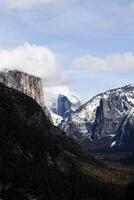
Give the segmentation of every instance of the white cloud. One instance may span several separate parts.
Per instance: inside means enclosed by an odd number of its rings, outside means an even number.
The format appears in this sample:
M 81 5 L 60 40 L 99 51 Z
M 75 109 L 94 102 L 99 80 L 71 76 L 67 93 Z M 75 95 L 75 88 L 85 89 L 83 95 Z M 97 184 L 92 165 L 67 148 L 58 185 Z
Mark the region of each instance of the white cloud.
M 44 87 L 44 89 L 45 99 L 48 106 L 50 106 L 52 102 L 55 102 L 56 101 L 59 94 L 68 95 L 70 92 L 68 87 L 66 86 L 58 86 L 54 87 Z
M 81 99 L 80 95 L 76 92 L 75 91 L 71 91 L 68 86 L 58 86 L 54 87 L 44 87 L 44 91 L 45 97 L 44 96 L 47 106 L 50 107 L 54 101 L 55 102 L 56 102 L 59 94 L 66 95 L 64 96 L 70 97 L 68 96 L 73 95 L 79 98 L 80 99 Z
M 63 1 L 61 0 L 4 0 L 4 4 L 2 1 L 3 4 L 9 7 L 19 9 L 28 9 L 35 6 L 40 5 L 44 5 L 49 3 L 53 3 L 59 1 Z
M 48 48 L 43 46 L 39 46 L 28 44 L 30 43 L 25 43 L 24 45 L 11 49 L 0 49 L 0 70 L 7 68 L 11 70 L 16 69 L 22 71 L 41 77 L 44 81 L 44 85 L 47 86 L 65 85 L 66 84 L 70 81 L 70 79 L 61 69 L 58 64 L 56 55 Z
M 134 69 L 134 53 L 132 52 L 126 52 L 128 53 L 123 53 L 108 55 L 104 57 L 100 57 L 89 55 L 80 57 L 75 59 L 73 63 L 73 66 L 77 68 L 84 69 L 86 69 L 90 71 L 91 72 L 107 71 L 120 70 L 125 70 Z

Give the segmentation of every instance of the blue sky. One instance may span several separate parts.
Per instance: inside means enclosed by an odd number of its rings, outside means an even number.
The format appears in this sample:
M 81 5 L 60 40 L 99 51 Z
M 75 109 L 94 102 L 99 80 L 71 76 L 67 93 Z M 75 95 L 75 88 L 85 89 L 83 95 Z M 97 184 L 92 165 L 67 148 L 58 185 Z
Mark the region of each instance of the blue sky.
M 15 68 L 16 64 L 18 68 L 37 75 L 41 75 L 46 80 L 47 92 L 49 96 L 59 92 L 73 92 L 79 95 L 84 101 L 96 94 L 105 90 L 125 85 L 126 84 L 133 83 L 134 67 L 134 1 L 132 0 L 75 0 L 23 0 L 0 0 L 0 66 Z M 37 55 L 38 59 L 35 61 L 32 57 Z

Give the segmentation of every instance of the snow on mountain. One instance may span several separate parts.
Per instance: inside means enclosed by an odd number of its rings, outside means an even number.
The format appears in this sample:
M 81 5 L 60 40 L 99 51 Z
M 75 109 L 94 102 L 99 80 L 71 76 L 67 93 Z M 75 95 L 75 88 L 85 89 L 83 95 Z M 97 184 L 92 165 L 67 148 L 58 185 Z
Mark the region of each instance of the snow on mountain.
M 59 93 L 57 100 L 56 98 L 56 102 L 53 102 L 49 109 L 50 109 L 51 115 L 54 125 L 58 126 L 61 122 L 64 119 L 68 116 L 73 112 L 77 110 L 81 105 L 81 103 L 79 99 L 75 96 L 71 94 L 68 94 L 67 96 L 60 94 Z
M 98 95 L 94 97 L 89 101 L 74 112 L 69 116 L 65 118 L 65 119 L 60 125 L 61 128 L 81 143 L 88 139 L 89 140 L 95 142 L 101 141 L 104 145 L 104 142 L 102 142 L 106 139 L 108 140 L 106 145 L 113 146 L 124 144 L 124 140 L 128 142 L 126 138 L 126 132 L 125 130 L 129 123 L 129 128 L 134 126 L 134 85 L 132 84 L 124 87 L 111 90 L 105 92 Z
M 54 125 L 57 126 L 60 124 L 63 119 L 62 117 L 58 115 L 51 111 L 50 110 L 51 116 L 51 118 Z
M 71 104 L 71 108 L 73 112 L 74 111 L 79 108 L 82 104 L 78 97 L 77 97 L 72 94 L 68 94 L 67 97 Z

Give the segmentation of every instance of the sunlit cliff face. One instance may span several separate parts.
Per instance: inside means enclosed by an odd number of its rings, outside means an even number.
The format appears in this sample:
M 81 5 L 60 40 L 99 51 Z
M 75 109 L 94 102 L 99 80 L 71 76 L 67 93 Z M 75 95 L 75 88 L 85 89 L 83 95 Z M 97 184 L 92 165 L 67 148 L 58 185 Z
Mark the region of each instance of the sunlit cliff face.
M 0 72 L 0 82 L 4 83 L 7 86 L 11 88 L 13 88 L 24 93 L 25 94 L 31 97 L 35 100 L 42 106 L 44 105 L 44 97 L 43 93 L 42 80 L 38 77 L 33 76 L 26 73 L 15 70 L 13 71 L 8 70 Z

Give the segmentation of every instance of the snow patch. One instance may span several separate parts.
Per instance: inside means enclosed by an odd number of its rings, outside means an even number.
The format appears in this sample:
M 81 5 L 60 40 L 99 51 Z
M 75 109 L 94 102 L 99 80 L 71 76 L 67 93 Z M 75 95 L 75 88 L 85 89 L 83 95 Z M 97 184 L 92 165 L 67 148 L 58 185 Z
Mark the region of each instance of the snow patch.
M 113 143 L 112 141 L 111 147 L 112 147 L 116 145 L 116 141 L 114 141 Z
M 51 111 L 50 112 L 53 124 L 56 126 L 58 126 L 61 122 L 63 119 L 62 117 L 58 115 Z

